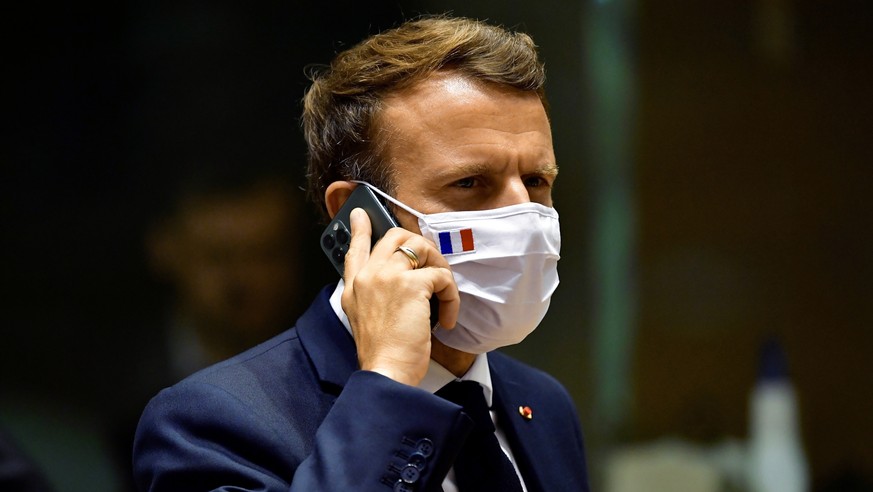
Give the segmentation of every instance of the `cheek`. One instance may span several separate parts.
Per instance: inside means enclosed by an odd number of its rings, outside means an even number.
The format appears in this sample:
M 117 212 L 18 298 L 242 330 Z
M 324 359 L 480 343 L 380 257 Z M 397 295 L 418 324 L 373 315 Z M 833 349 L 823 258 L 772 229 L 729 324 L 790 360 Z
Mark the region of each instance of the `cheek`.
M 419 226 L 417 217 L 398 207 L 394 207 L 392 211 L 400 226 L 405 229 L 420 235 L 421 233 Z
M 531 193 L 531 201 L 550 207 L 553 207 L 553 202 L 551 193 L 551 189 L 547 191 Z

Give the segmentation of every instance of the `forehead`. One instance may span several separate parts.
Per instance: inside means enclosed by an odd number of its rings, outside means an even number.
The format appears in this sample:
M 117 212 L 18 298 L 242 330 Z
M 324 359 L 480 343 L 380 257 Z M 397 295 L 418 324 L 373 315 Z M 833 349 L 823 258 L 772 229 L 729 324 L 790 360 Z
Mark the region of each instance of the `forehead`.
M 539 134 L 541 142 L 551 147 L 551 130 L 543 102 L 535 91 L 523 91 L 512 87 L 473 79 L 457 72 L 439 71 L 418 82 L 388 95 L 384 98 L 376 121 L 377 135 L 383 150 L 388 152 L 412 145 L 419 149 L 423 146 L 457 145 L 466 140 L 472 143 L 485 133 L 490 133 L 489 139 L 497 132 L 525 137 L 533 133 Z M 398 156 L 382 155 L 389 158 Z
M 456 71 L 442 70 L 433 73 L 422 79 L 402 88 L 389 93 L 383 97 L 379 117 L 380 123 L 389 125 L 398 117 L 402 117 L 404 112 L 416 112 L 421 116 L 437 117 L 444 116 L 440 110 L 461 107 L 471 108 L 478 105 L 488 104 L 493 109 L 500 109 L 501 103 L 520 98 L 539 101 L 536 105 L 545 111 L 544 106 L 537 91 L 525 91 L 509 86 L 476 79 Z

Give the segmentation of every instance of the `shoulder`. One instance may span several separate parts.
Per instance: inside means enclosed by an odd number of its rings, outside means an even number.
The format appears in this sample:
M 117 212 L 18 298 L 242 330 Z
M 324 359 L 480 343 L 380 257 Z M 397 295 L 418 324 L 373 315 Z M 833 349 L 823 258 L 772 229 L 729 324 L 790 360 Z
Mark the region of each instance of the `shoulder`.
M 231 358 L 201 370 L 186 378 L 175 386 L 180 389 L 197 384 L 211 384 L 232 391 L 245 391 L 247 387 L 257 381 L 274 380 L 279 379 L 284 380 L 293 376 L 306 366 L 288 364 L 288 360 L 293 360 L 304 355 L 298 333 L 296 328 L 292 328 L 268 340 Z
M 181 392 L 198 385 L 210 385 L 227 392 L 242 400 L 260 400 L 267 398 L 273 401 L 288 402 L 314 392 L 318 393 L 320 375 L 318 366 L 328 364 L 323 361 L 328 359 L 332 365 L 340 365 L 345 358 L 354 358 L 354 348 L 349 354 L 341 353 L 335 347 L 343 342 L 350 343 L 342 338 L 350 338 L 329 306 L 329 288 L 325 288 L 294 326 L 266 341 L 231 358 L 201 370 L 174 386 L 174 390 Z
M 286 432 L 289 427 L 315 427 L 321 415 L 320 408 L 326 413 L 333 396 L 325 393 L 301 343 L 297 328 L 291 328 L 271 339 L 238 355 L 197 372 L 157 394 L 145 409 L 142 420 L 146 421 L 150 418 L 172 419 L 176 422 L 196 420 L 204 422 L 214 420 L 224 426 L 238 426 L 243 421 L 266 424 L 271 432 Z M 295 408 L 307 408 L 308 412 L 288 412 Z
M 554 377 L 544 371 L 533 367 L 502 353 L 494 351 L 488 354 L 489 365 L 496 398 L 507 403 L 530 405 L 535 408 L 541 413 L 546 412 L 554 422 L 560 422 L 564 425 L 578 426 L 578 412 L 573 399 L 564 386 Z
M 504 380 L 510 380 L 516 384 L 536 389 L 548 394 L 565 395 L 569 398 L 569 394 L 564 387 L 556 378 L 544 371 L 529 365 L 498 351 L 488 352 L 488 361 L 492 376 Z
M 152 419 L 171 419 L 169 423 L 186 422 L 195 415 L 198 421 L 220 420 L 222 425 L 237 425 L 233 420 L 237 417 L 260 421 L 279 427 L 274 431 L 284 431 L 286 427 L 300 428 L 299 419 L 316 421 L 321 416 L 320 411 L 328 407 L 335 395 L 327 394 L 322 386 L 314 356 L 321 360 L 331 360 L 330 368 L 341 364 L 331 347 L 342 334 L 332 335 L 339 323 L 329 306 L 329 289 L 325 289 L 293 327 L 266 341 L 229 359 L 199 371 L 155 396 L 145 409 L 140 425 L 141 428 Z M 296 408 L 306 408 L 307 412 L 292 412 Z M 310 344 L 305 342 L 308 333 Z
M 331 397 L 318 389 L 318 383 L 309 364 L 293 360 L 305 357 L 295 329 L 291 329 L 276 337 L 235 357 L 205 369 L 158 393 L 145 408 L 137 428 L 134 449 L 135 473 L 139 480 L 153 480 L 182 463 L 191 471 L 220 470 L 224 473 L 249 461 L 256 470 L 256 463 L 264 459 L 271 463 L 270 468 L 285 481 L 290 482 L 293 471 L 311 450 L 314 433 L 330 407 Z M 294 412 L 295 408 L 307 408 L 306 412 Z
M 276 416 L 287 414 L 287 409 L 306 404 L 311 406 L 313 402 L 299 400 L 311 399 L 318 384 L 310 365 L 304 362 L 305 357 L 296 329 L 292 328 L 269 340 L 234 357 L 199 371 L 157 394 L 146 407 L 140 426 L 150 418 L 171 419 L 170 423 L 194 420 L 207 421 L 211 419 L 234 420 L 235 415 L 250 416 L 244 420 L 265 422 L 276 424 Z

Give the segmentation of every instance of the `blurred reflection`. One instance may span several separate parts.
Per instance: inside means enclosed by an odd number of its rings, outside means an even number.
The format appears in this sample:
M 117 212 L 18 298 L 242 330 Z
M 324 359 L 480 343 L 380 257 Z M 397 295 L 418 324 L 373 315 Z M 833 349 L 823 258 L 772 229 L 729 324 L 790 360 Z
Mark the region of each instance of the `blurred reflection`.
M 167 200 L 145 230 L 144 249 L 150 270 L 160 285 L 164 301 L 154 316 L 140 322 L 140 332 L 130 334 L 136 352 L 135 359 L 129 362 L 130 373 L 114 427 L 113 447 L 116 460 L 126 480 L 130 480 L 130 454 L 136 424 L 147 401 L 161 389 L 204 367 L 232 356 L 290 327 L 301 310 L 301 279 L 305 274 L 306 239 L 309 221 L 305 219 L 303 194 L 283 171 L 241 165 L 228 155 L 186 171 L 178 171 Z
M 298 203 L 294 201 L 292 189 L 286 182 L 270 177 L 256 176 L 247 180 L 232 176 L 233 182 L 215 182 L 183 191 L 170 215 L 157 222 L 150 230 L 147 239 L 147 250 L 153 272 L 173 289 L 174 295 L 169 308 L 165 345 L 169 374 L 173 380 L 179 379 L 200 368 L 231 356 L 268 338 L 290 325 L 298 293 L 299 256 L 294 234 L 298 229 Z

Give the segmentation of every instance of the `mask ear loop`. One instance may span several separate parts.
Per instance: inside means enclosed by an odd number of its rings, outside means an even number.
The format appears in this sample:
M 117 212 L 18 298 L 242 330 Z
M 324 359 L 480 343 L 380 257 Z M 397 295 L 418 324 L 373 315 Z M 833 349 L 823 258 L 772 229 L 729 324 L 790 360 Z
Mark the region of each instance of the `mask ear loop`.
M 364 185 L 381 196 L 385 199 L 398 206 L 413 215 L 420 219 L 424 217 L 425 215 L 415 210 L 384 192 L 371 184 L 364 181 L 356 180 L 350 180 L 351 182 L 359 184 Z

